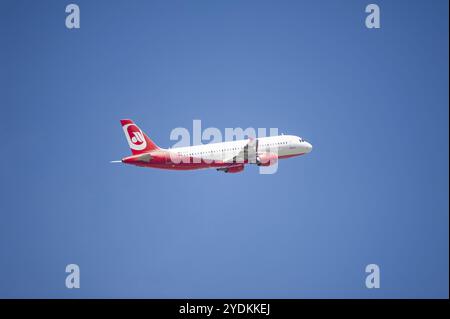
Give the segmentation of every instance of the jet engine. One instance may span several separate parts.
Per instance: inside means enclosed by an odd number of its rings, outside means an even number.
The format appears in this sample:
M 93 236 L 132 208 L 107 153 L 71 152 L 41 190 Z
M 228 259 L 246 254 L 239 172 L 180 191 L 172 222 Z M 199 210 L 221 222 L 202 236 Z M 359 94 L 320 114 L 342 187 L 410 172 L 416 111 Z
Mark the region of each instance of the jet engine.
M 274 165 L 278 160 L 278 155 L 273 153 L 263 153 L 265 154 L 261 154 L 256 157 L 256 164 L 259 166 L 267 166 Z

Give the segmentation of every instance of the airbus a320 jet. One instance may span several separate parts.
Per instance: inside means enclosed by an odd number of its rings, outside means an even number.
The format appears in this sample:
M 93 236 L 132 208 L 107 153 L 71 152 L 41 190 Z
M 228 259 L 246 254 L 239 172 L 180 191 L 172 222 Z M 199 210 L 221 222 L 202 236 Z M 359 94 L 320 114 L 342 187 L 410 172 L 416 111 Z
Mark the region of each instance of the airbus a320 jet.
M 190 170 L 211 168 L 228 173 L 237 173 L 242 172 L 246 164 L 254 164 L 260 166 L 267 166 L 274 165 L 278 160 L 302 155 L 310 153 L 312 149 L 312 145 L 300 137 L 291 135 L 284 135 L 265 137 L 243 140 L 197 145 L 193 146 L 164 149 L 157 146 L 132 120 L 126 119 L 120 121 L 131 151 L 132 155 L 124 158 L 120 161 L 113 161 L 142 167 L 146 167 L 175 170 Z

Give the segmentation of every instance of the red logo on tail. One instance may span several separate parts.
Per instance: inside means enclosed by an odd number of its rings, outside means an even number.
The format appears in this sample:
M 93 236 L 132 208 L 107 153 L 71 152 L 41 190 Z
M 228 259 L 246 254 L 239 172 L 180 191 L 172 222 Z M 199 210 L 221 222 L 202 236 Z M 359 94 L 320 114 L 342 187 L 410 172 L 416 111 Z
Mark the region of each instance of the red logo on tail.
M 128 124 L 123 126 L 123 129 L 127 138 L 130 148 L 134 150 L 142 150 L 146 148 L 147 144 L 143 132 L 134 124 Z

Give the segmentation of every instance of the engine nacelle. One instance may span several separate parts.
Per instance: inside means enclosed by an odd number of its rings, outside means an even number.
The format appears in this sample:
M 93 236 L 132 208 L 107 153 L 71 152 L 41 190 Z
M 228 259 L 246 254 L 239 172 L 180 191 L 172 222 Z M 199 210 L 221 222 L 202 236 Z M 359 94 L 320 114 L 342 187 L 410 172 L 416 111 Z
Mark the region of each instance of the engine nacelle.
M 263 153 L 265 154 L 258 155 L 256 158 L 256 164 L 259 166 L 268 166 L 276 164 L 278 160 L 278 155 L 273 153 Z
M 244 165 L 242 164 L 240 165 L 232 166 L 224 169 L 224 172 L 229 173 L 238 173 L 243 171 L 244 169 Z

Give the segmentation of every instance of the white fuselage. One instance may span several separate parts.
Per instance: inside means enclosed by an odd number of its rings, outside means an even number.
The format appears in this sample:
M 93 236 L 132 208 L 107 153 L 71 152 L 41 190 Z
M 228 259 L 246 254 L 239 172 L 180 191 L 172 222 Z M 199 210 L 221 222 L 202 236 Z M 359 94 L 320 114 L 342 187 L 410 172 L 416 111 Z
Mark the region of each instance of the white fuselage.
M 234 141 L 218 143 L 205 144 L 186 147 L 179 147 L 166 150 L 177 155 L 200 158 L 210 160 L 217 160 L 219 161 L 228 159 L 238 154 L 249 142 L 249 140 L 237 140 L 239 141 Z M 258 154 L 269 153 L 275 153 L 279 158 L 294 156 L 309 153 L 312 149 L 312 145 L 301 138 L 297 136 L 289 135 L 282 135 L 278 136 L 275 136 L 256 138 L 258 146 L 257 151 Z

